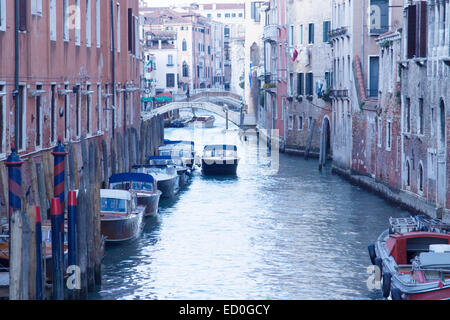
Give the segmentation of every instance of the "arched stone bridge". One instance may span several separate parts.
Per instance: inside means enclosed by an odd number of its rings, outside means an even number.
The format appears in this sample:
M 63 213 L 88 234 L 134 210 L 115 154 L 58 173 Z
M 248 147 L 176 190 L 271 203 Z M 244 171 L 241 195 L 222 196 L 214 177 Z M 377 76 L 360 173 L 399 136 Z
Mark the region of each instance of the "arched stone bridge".
M 226 119 L 228 114 L 228 120 L 238 126 L 243 127 L 254 127 L 256 124 L 256 119 L 254 115 L 250 114 L 244 114 L 242 120 L 240 112 L 236 112 L 224 106 L 241 107 L 241 96 L 228 91 L 223 91 L 211 89 L 207 89 L 205 90 L 197 90 L 191 94 L 189 101 L 187 100 L 186 94 L 174 95 L 174 102 L 168 104 L 150 111 L 143 111 L 141 114 L 143 121 L 148 120 L 158 115 L 162 115 L 168 112 L 181 109 L 200 109 L 208 111 L 220 116 Z
M 240 112 L 236 112 L 228 109 L 222 106 L 209 102 L 172 102 L 161 107 L 154 109 L 150 111 L 145 111 L 141 112 L 141 116 L 143 121 L 149 120 L 155 116 L 162 115 L 171 111 L 183 109 L 200 109 L 208 111 L 218 115 L 226 119 L 228 114 L 228 120 L 238 126 L 241 126 L 241 117 Z

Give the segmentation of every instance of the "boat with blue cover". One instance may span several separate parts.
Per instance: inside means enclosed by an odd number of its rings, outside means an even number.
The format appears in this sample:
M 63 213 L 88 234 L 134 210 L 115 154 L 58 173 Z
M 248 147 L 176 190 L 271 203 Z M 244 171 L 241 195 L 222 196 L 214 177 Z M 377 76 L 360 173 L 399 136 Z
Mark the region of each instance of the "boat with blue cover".
M 130 172 L 128 173 L 123 173 L 112 175 L 109 180 L 110 186 L 111 189 L 120 190 L 127 190 L 136 194 L 138 205 L 145 206 L 145 216 L 152 216 L 157 214 L 159 202 L 162 192 L 157 189 L 157 184 L 153 176 L 145 173 Z
M 152 164 L 143 164 L 139 165 L 133 165 L 133 172 L 142 173 L 148 174 L 152 176 L 156 182 L 158 191 L 159 190 L 162 192 L 161 197 L 164 198 L 171 198 L 175 197 L 179 190 L 180 186 L 180 179 L 175 168 L 173 166 L 161 165 L 160 166 Z
M 202 171 L 204 175 L 236 175 L 238 164 L 240 160 L 237 153 L 237 147 L 234 145 L 205 145 L 202 158 Z
M 180 157 L 185 165 L 191 169 L 195 168 L 194 163 L 195 165 L 195 144 L 193 141 L 173 140 L 168 140 L 166 139 L 163 146 L 159 147 L 159 151 L 160 155 L 165 156 L 171 156 Z

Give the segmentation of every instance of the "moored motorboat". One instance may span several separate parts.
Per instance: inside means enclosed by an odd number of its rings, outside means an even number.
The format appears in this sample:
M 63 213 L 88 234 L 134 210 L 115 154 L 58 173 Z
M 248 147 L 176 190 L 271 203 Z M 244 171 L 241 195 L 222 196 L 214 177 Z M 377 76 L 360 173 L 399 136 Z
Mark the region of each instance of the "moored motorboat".
M 236 175 L 238 164 L 240 159 L 237 154 L 237 147 L 234 145 L 208 145 L 204 147 L 202 159 L 202 170 L 203 174 L 208 175 Z
M 215 120 L 215 117 L 211 115 L 207 116 L 194 116 L 189 122 L 189 127 L 194 128 L 192 127 L 209 128 L 213 128 Z
M 151 156 L 149 158 L 149 165 L 156 167 L 169 167 L 167 168 L 173 167 L 176 171 L 179 177 L 179 187 L 181 188 L 189 182 L 191 173 L 191 169 L 184 164 L 181 157 L 175 156 L 170 155 L 170 149 L 168 150 L 169 155 Z
M 118 242 L 133 239 L 137 237 L 142 229 L 143 225 L 143 217 L 146 207 L 137 205 L 137 199 L 135 194 L 131 192 L 123 190 L 102 189 L 100 192 L 101 211 L 100 209 L 101 223 L 101 232 L 103 236 L 105 236 L 107 242 Z
M 381 234 L 375 244 L 369 245 L 368 249 L 370 258 L 373 264 L 377 266 L 380 272 L 381 289 L 384 297 L 396 300 L 431 300 L 450 299 L 450 232 L 450 226 L 444 224 L 438 220 L 419 216 L 407 218 L 390 218 L 390 228 Z
M 129 173 L 124 173 L 112 175 L 109 180 L 110 186 L 111 189 L 120 190 L 127 190 L 136 194 L 137 200 L 137 204 L 145 207 L 145 216 L 152 216 L 157 214 L 160 197 L 162 193 L 157 187 L 155 179 L 150 174 L 131 172 Z
M 166 139 L 164 142 L 164 146 L 159 147 L 160 155 L 180 157 L 182 160 L 184 165 L 188 166 L 192 171 L 195 167 L 195 143 L 192 141 L 184 141 L 180 140 L 176 141 Z
M 172 198 L 176 196 L 180 188 L 180 179 L 178 174 L 174 167 L 162 166 L 158 166 L 147 164 L 142 165 L 133 165 L 133 171 L 148 174 L 152 176 L 156 182 L 158 191 L 159 190 L 162 192 L 161 197 L 164 198 Z

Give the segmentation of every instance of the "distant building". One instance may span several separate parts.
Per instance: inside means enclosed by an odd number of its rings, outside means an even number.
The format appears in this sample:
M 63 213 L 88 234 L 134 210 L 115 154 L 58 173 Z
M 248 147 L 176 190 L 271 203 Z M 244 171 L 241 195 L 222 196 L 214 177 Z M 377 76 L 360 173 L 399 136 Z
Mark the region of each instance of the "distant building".
M 175 93 L 178 92 L 179 75 L 178 70 L 178 63 L 177 32 L 161 30 L 163 31 L 154 30 L 154 31 L 145 31 L 144 60 L 145 65 L 144 70 L 144 77 L 152 91 L 155 95 L 167 92 Z

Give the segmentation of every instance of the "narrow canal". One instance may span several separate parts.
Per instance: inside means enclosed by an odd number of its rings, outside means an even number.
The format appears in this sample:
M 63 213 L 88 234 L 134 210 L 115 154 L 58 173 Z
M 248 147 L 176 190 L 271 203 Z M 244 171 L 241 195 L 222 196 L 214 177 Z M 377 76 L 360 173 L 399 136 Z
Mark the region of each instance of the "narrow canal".
M 317 170 L 317 161 L 281 154 L 278 173 L 270 173 L 268 159 L 257 150 L 254 136 L 244 141 L 237 130 L 224 131 L 225 125 L 223 119 L 216 119 L 215 129 L 166 129 L 166 139 L 194 139 L 198 150 L 206 143 L 236 143 L 241 159 L 237 178 L 204 178 L 198 169 L 190 184 L 172 201 L 161 201 L 159 218 L 148 219 L 140 238 L 125 244 L 108 247 L 103 264 L 103 284 L 97 293 L 92 295 L 91 299 L 382 299 L 381 293 L 368 291 L 366 284 L 366 270 L 370 263 L 366 247 L 386 228 L 389 216 L 406 217 L 408 213 L 361 189 L 351 185 L 327 169 L 321 173 Z

